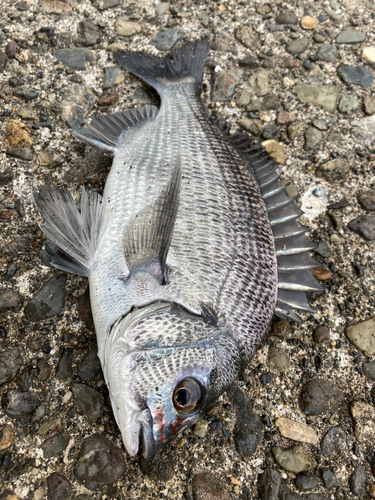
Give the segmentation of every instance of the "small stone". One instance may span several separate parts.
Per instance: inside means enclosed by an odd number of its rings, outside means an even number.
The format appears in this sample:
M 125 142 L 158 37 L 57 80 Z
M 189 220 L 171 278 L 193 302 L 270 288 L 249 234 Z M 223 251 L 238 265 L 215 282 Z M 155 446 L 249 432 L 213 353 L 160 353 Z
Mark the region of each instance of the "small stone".
M 52 431 L 58 431 L 58 433 L 61 429 L 62 421 L 61 423 L 61 418 L 59 415 L 55 417 L 53 417 L 43 422 L 40 426 L 38 430 L 38 434 L 42 436 L 45 436 Z
M 105 10 L 109 8 L 112 8 L 122 3 L 122 0 L 91 0 L 93 4 L 97 9 L 101 11 Z
M 339 65 L 337 69 L 337 73 L 343 82 L 348 83 L 359 85 L 365 88 L 371 87 L 373 80 L 373 72 L 364 66 L 359 66 Z
M 269 72 L 262 70 L 255 73 L 250 77 L 249 82 L 250 85 L 254 92 L 257 96 L 264 96 L 269 92 L 268 85 Z
M 289 355 L 285 351 L 285 350 L 279 347 L 275 346 L 270 346 L 268 352 L 267 363 L 271 371 L 278 373 L 285 373 L 289 369 L 291 362 Z
M 277 471 L 270 468 L 266 468 L 263 473 L 258 475 L 258 492 L 259 500 L 277 500 L 279 497 L 279 491 L 281 480 L 279 473 Z
M 4 140 L 8 147 L 8 151 L 12 150 L 13 151 L 24 149 L 26 149 L 31 146 L 33 142 L 29 134 L 29 128 L 25 124 L 18 120 L 10 120 L 6 126 L 6 134 Z
M 2 172 L 0 172 L 0 187 L 3 187 L 13 181 L 14 176 L 13 172 L 11 168 L 7 168 Z
M 350 326 L 346 330 L 346 334 L 348 338 L 353 345 L 367 356 L 373 356 L 375 353 L 375 317 L 369 319 L 355 324 Z
M 324 485 L 327 489 L 337 488 L 340 484 L 340 482 L 335 476 L 328 468 L 324 467 L 321 471 L 322 471 L 322 477 Z
M 3 313 L 7 311 L 16 309 L 21 303 L 22 302 L 22 298 L 19 294 L 19 293 L 12 289 L 0 289 L 0 313 Z
M 296 118 L 296 114 L 285 111 L 280 111 L 277 117 L 277 123 L 280 125 L 284 125 L 290 123 L 295 122 Z
M 324 413 L 334 413 L 341 405 L 345 398 L 344 394 L 333 382 L 320 378 L 314 378 L 304 384 L 300 393 L 299 400 L 300 407 L 305 414 L 310 415 L 320 415 Z
M 364 41 L 366 37 L 367 36 L 363 33 L 359 31 L 353 30 L 345 30 L 338 35 L 335 41 L 338 44 L 343 44 L 360 43 Z
M 355 434 L 358 442 L 366 444 L 372 442 L 375 431 L 375 408 L 368 404 L 360 402 L 354 402 L 351 406 L 350 410 L 354 420 L 356 424 L 355 427 Z
M 281 24 L 288 24 L 293 25 L 298 23 L 298 19 L 294 13 L 290 11 L 286 11 L 281 13 L 275 18 L 276 23 Z
M 330 333 L 328 327 L 324 326 L 319 326 L 314 330 L 313 337 L 314 342 L 318 344 L 325 342 L 330 340 Z
M 350 476 L 349 479 L 349 484 L 351 492 L 354 496 L 361 496 L 365 494 L 366 488 L 366 470 L 362 465 L 358 465 Z
M 170 4 L 167 2 L 160 2 L 155 8 L 155 13 L 157 16 L 161 16 L 165 14 L 169 9 L 170 8 Z
M 60 276 L 50 278 L 43 286 L 39 292 L 32 298 L 25 308 L 24 312 L 26 319 L 33 322 L 48 318 L 60 313 L 64 306 L 65 298 L 65 286 L 67 278 L 64 274 L 58 275 Z
M 114 28 L 116 33 L 120 36 L 129 37 L 133 36 L 136 34 L 141 32 L 141 27 L 138 23 L 126 20 L 128 19 L 123 17 L 118 17 L 115 22 Z
M 31 415 L 32 412 L 39 406 L 40 402 L 37 396 L 34 395 L 27 391 L 22 392 L 16 389 L 11 389 L 3 394 L 1 401 L 1 405 L 4 412 L 8 416 L 13 419 L 22 419 Z
M 159 33 L 151 42 L 158 50 L 165 51 L 169 50 L 180 40 L 186 35 L 185 31 L 179 28 L 175 28 Z
M 275 418 L 275 426 L 278 427 L 280 434 L 292 440 L 311 444 L 316 445 L 319 440 L 315 430 L 307 425 L 290 419 L 282 417 Z
M 310 491 L 314 489 L 318 486 L 318 482 L 314 474 L 309 471 L 303 471 L 299 473 L 298 474 L 295 480 L 295 485 L 299 491 Z
M 328 125 L 326 121 L 321 119 L 316 119 L 312 121 L 313 126 L 322 131 L 327 130 L 328 130 Z
M 311 270 L 312 273 L 315 278 L 321 281 L 323 281 L 327 280 L 331 278 L 333 274 L 331 271 L 324 268 L 316 268 Z
M 321 145 L 322 140 L 322 136 L 321 132 L 314 127 L 310 127 L 306 129 L 304 134 L 305 138 L 305 149 L 307 150 L 316 148 L 316 147 Z
M 367 95 L 364 99 L 364 110 L 366 115 L 373 115 L 375 112 L 375 97 L 374 97 Z
M 300 54 L 306 51 L 308 47 L 310 42 L 307 38 L 302 37 L 295 40 L 293 40 L 286 45 L 286 51 L 291 54 Z
M 74 87 L 68 88 L 61 103 L 61 118 L 65 121 L 74 129 L 82 125 L 85 120 L 87 114 L 93 106 L 96 100 L 94 95 L 87 87 L 76 85 Z
M 360 205 L 364 210 L 369 211 L 375 211 L 375 191 L 369 190 L 363 191 L 365 190 L 361 190 L 357 192 L 357 199 Z
M 262 145 L 273 159 L 278 163 L 283 164 L 285 163 L 285 154 L 283 145 L 273 140 L 266 140 L 261 143 Z
M 13 42 L 8 42 L 5 48 L 5 53 L 9 60 L 10 59 L 14 59 L 16 56 L 17 51 L 16 44 Z
M 336 104 L 339 93 L 339 88 L 331 85 L 326 86 L 318 85 L 316 86 L 303 84 L 299 84 L 294 87 L 292 91 L 295 95 L 305 103 L 312 104 L 321 108 L 326 111 L 332 112 L 336 109 Z
M 71 485 L 67 478 L 55 472 L 54 472 L 47 477 L 47 492 L 48 500 L 69 500 L 71 493 Z
M 335 456 L 339 453 L 345 451 L 347 448 L 347 436 L 344 430 L 337 426 L 334 426 L 329 429 L 326 434 L 322 437 L 321 448 L 322 454 L 326 457 L 330 457 Z
M 266 111 L 271 110 L 278 110 L 282 108 L 280 99 L 276 96 L 272 94 L 269 94 L 264 97 L 261 104 L 261 109 Z
M 303 16 L 301 19 L 301 23 L 300 23 L 302 28 L 308 30 L 315 29 L 319 23 L 319 20 L 316 18 L 306 15 L 308 16 Z
M 37 365 L 39 373 L 38 374 L 38 379 L 41 381 L 45 381 L 49 379 L 51 371 L 51 369 L 47 361 L 43 359 L 39 359 Z
M 236 30 L 235 34 L 236 38 L 245 46 L 252 49 L 253 50 L 257 48 L 258 44 L 258 39 L 256 34 L 251 27 L 247 26 L 241 26 Z
M 37 120 L 38 118 L 38 116 L 32 108 L 26 106 L 18 109 L 16 112 L 19 117 L 25 120 L 29 120 L 27 119 L 33 120 Z
M 296 445 L 286 450 L 278 447 L 272 447 L 272 452 L 274 456 L 277 463 L 284 469 L 290 472 L 297 473 L 307 470 L 315 469 L 316 465 L 316 460 L 300 445 Z
M 362 52 L 362 56 L 366 61 L 371 63 L 375 63 L 375 47 L 373 46 L 369 46 L 371 47 L 365 47 Z
M 338 105 L 338 109 L 341 113 L 349 115 L 355 112 L 359 107 L 359 101 L 354 97 L 347 96 L 343 95 L 340 100 Z
M 318 169 L 318 173 L 324 178 L 329 181 L 336 181 L 340 180 L 345 179 L 350 170 L 350 166 L 346 160 L 342 158 L 337 158 L 321 165 Z
M 239 107 L 244 107 L 246 106 L 250 103 L 251 95 L 248 91 L 244 90 L 245 91 L 242 91 L 238 98 L 236 100 L 236 105 Z
M 86 416 L 88 418 L 94 420 L 101 418 L 103 410 L 104 400 L 103 396 L 95 389 L 89 385 L 74 383 L 72 386 L 72 392 L 78 407 Z
M 352 122 L 352 129 L 351 133 L 356 142 L 364 146 L 369 146 L 373 144 L 375 140 L 374 126 L 375 126 L 375 115 L 369 116 Z
M 229 70 L 221 71 L 217 73 L 212 87 L 211 96 L 211 102 L 230 102 L 232 98 L 234 91 L 235 87 L 240 80 L 242 76 L 243 72 L 237 68 Z
M 102 435 L 98 434 L 94 434 L 83 441 L 78 458 L 75 466 L 74 473 L 79 483 L 83 484 L 87 488 L 93 491 L 106 485 L 109 485 L 119 480 L 125 474 L 125 462 L 122 455 L 122 451 L 117 447 L 108 439 Z
M 53 56 L 66 67 L 75 70 L 86 70 L 86 63 L 94 60 L 95 58 L 94 54 L 91 50 L 83 48 L 77 48 L 73 49 L 61 49 L 54 52 Z
M 369 494 L 371 498 L 375 498 L 375 484 L 371 484 L 373 485 L 370 485 L 369 490 Z
M 193 433 L 199 437 L 202 438 L 206 435 L 208 428 L 209 424 L 207 420 L 201 419 L 195 424 L 193 429 Z
M 69 349 L 63 349 L 56 369 L 56 378 L 63 380 L 68 380 L 72 377 L 73 373 L 72 365 L 73 359 L 73 350 L 68 348 Z
M 115 104 L 119 101 L 119 93 L 117 92 L 112 92 L 98 99 L 97 104 L 100 107 L 106 107 L 111 106 Z
M 294 69 L 299 67 L 300 63 L 298 60 L 290 57 L 288 57 L 284 59 L 279 65 L 281 68 Z
M 150 459 L 145 459 L 142 454 L 139 460 L 139 464 L 141 472 L 145 475 L 147 475 L 150 480 L 156 482 L 156 481 L 160 483 L 160 481 L 164 482 L 172 479 L 175 473 L 175 457 L 173 457 L 171 452 L 166 452 L 166 451 L 161 454 L 158 453 Z
M 315 34 L 314 34 L 313 38 L 316 43 L 323 43 L 326 39 L 326 37 L 324 35 L 317 33 Z M 318 19 L 319 21 L 319 18 Z
M 13 432 L 8 427 L 4 427 L 1 429 L 0 436 L 0 451 L 3 451 L 7 449 L 12 445 L 13 439 Z
M 81 42 L 83 45 L 90 46 L 98 43 L 100 36 L 99 27 L 90 21 L 85 21 L 78 24 L 78 32 L 81 37 Z
M 192 484 L 193 498 L 196 500 L 231 500 L 231 495 L 227 486 L 225 482 L 217 475 L 210 472 L 202 472 L 197 474 L 193 477 Z
M 279 319 L 279 320 L 275 322 L 272 328 L 272 331 L 273 335 L 281 339 L 285 339 L 286 338 L 290 335 L 291 331 L 290 324 L 287 320 L 281 319 Z
M 124 82 L 124 73 L 116 66 L 110 66 L 105 69 L 105 73 L 103 85 L 103 90 L 106 90 L 114 86 L 114 85 L 118 85 Z
M 89 381 L 95 379 L 101 372 L 101 366 L 100 361 L 97 355 L 97 348 L 88 351 L 79 365 L 78 375 L 81 379 L 85 381 Z
M 289 139 L 292 140 L 296 139 L 297 136 L 301 133 L 304 126 L 304 123 L 302 122 L 296 122 L 288 126 L 287 132 L 288 136 Z
M 337 50 L 336 46 L 332 45 L 322 45 L 319 49 L 317 53 L 317 56 L 319 60 L 321 60 L 334 63 L 337 59 Z
M 262 132 L 262 138 L 267 140 L 271 139 L 276 140 L 276 141 L 280 139 L 281 131 L 279 127 L 274 124 L 270 124 L 265 126 Z
M 375 361 L 365 361 L 363 364 L 363 369 L 365 374 L 370 380 L 375 381 Z
M 69 434 L 65 433 L 59 433 L 47 439 L 41 444 L 41 448 L 43 452 L 43 456 L 45 459 L 49 459 L 59 454 L 66 448 L 68 444 L 70 439 Z
M 362 237 L 367 240 L 375 240 L 375 218 L 370 216 L 362 215 L 350 221 L 347 225 L 348 228 L 354 232 L 358 233 Z M 374 349 L 373 353 L 375 353 L 375 343 L 374 345 Z

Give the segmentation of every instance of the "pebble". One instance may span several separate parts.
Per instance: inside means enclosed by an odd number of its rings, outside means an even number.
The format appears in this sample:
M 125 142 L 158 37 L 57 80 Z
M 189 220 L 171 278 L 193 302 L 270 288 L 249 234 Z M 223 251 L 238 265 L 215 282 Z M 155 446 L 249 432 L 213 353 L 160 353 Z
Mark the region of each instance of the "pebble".
M 315 149 L 316 147 L 321 145 L 322 139 L 322 135 L 320 131 L 314 127 L 310 127 L 306 129 L 304 134 L 305 138 L 305 149 L 307 150 L 311 149 Z
M 318 486 L 318 482 L 314 474 L 309 471 L 303 471 L 299 473 L 298 473 L 296 478 L 294 482 L 295 482 L 295 485 L 299 491 L 310 491 L 314 489 Z
M 318 33 L 315 33 L 313 37 L 314 41 L 317 43 L 323 43 L 326 39 L 327 38 L 323 35 Z
M 278 373 L 285 373 L 290 367 L 291 362 L 290 357 L 285 350 L 279 347 L 275 346 L 270 346 L 268 352 L 267 363 L 271 371 Z
M 281 480 L 279 473 L 277 471 L 270 468 L 266 468 L 263 473 L 258 475 L 258 492 L 259 500 L 278 500 L 278 497 Z
M 103 90 L 111 89 L 114 85 L 118 85 L 124 82 L 124 73 L 116 66 L 112 66 L 105 68 L 105 73 L 103 85 Z
M 246 107 L 250 102 L 251 98 L 251 94 L 247 90 L 243 90 L 236 100 L 236 105 L 239 107 Z
M 39 406 L 40 402 L 38 397 L 27 391 L 22 392 L 16 389 L 11 389 L 3 394 L 1 401 L 1 405 L 3 410 L 5 414 L 14 419 L 22 419 L 28 416 Z
M 174 28 L 176 29 L 172 29 L 159 33 L 150 43 L 155 46 L 158 50 L 165 51 L 169 50 L 180 40 L 186 35 L 185 31 L 179 28 Z
M 68 433 L 63 432 L 55 435 L 47 439 L 41 444 L 41 448 L 43 452 L 43 456 L 45 459 L 49 459 L 61 453 L 67 446 L 70 438 Z
M 293 113 L 288 112 L 283 110 L 278 113 L 277 120 L 277 124 L 280 125 L 286 125 L 284 124 L 292 123 L 296 121 L 296 115 Z
M 374 143 L 375 137 L 374 131 L 375 121 L 375 115 L 369 116 L 352 122 L 352 129 L 351 133 L 353 138 L 360 144 L 365 146 L 369 146 Z
M 282 108 L 281 102 L 279 98 L 275 95 L 271 94 L 265 96 L 262 100 L 261 105 L 261 109 L 264 110 L 278 110 Z
M 325 342 L 330 340 L 330 333 L 328 327 L 324 326 L 319 326 L 314 330 L 313 337 L 314 342 L 318 344 Z
M 197 436 L 201 438 L 202 438 L 206 435 L 208 428 L 209 424 L 208 421 L 204 420 L 205 419 L 201 419 L 194 425 L 193 429 L 193 433 Z
M 369 494 L 371 498 L 375 498 L 375 484 L 371 484 L 373 485 L 370 485 L 369 490 Z
M 375 191 L 371 190 L 358 190 L 356 196 L 357 194 L 357 199 L 360 205 L 364 210 L 369 211 L 375 211 Z
M 326 111 L 332 112 L 335 110 L 338 97 L 339 93 L 339 88 L 332 85 L 325 86 L 319 85 L 314 85 L 298 84 L 291 90 L 295 95 L 304 102 L 310 104 L 317 106 L 321 108 Z
M 16 291 L 12 289 L 3 289 L 1 290 L 0 291 L 0 313 L 3 313 L 7 311 L 17 309 L 17 307 L 21 304 L 22 300 L 22 298 L 20 294 Z
M 118 102 L 120 96 L 118 92 L 114 91 L 110 93 L 101 97 L 97 102 L 97 106 L 102 107 L 107 107 L 112 106 Z
M 280 164 L 284 164 L 285 162 L 285 156 L 284 147 L 282 144 L 277 142 L 273 140 L 266 140 L 261 143 L 262 145 L 273 159 L 278 163 Z
M 79 364 L 78 374 L 81 379 L 85 381 L 89 381 L 97 378 L 101 371 L 101 366 L 100 361 L 97 355 L 97 348 L 88 351 L 81 362 Z
M 5 53 L 4 52 L 0 52 L 0 72 L 3 72 L 5 69 L 8 63 L 8 59 Z
M 80 35 L 82 44 L 89 46 L 94 45 L 99 42 L 100 34 L 99 27 L 90 21 L 85 21 L 78 24 L 78 34 Z
M 332 45 L 323 45 L 318 49 L 317 56 L 319 60 L 322 60 L 328 62 L 332 62 L 332 63 L 336 62 L 337 58 L 337 54 L 338 54 L 336 46 Z
M 292 420 L 288 418 L 283 417 L 279 417 L 275 419 L 275 426 L 278 428 L 281 435 L 295 441 L 307 443 L 315 445 L 317 444 L 319 440 L 316 431 L 311 427 L 303 423 Z
M 328 489 L 332 489 L 338 487 L 340 484 L 340 482 L 336 477 L 331 470 L 326 467 L 321 468 L 322 478 L 325 487 Z
M 280 139 L 281 132 L 280 128 L 277 125 L 271 124 L 265 126 L 262 132 L 262 138 L 267 140 L 272 139 L 276 140 L 276 141 Z
M 362 56 L 366 61 L 371 63 L 375 63 L 375 46 L 371 46 L 369 47 L 365 47 L 362 52 Z
M 302 387 L 299 398 L 299 403 L 302 410 L 306 415 L 320 415 L 324 413 L 334 413 L 342 404 L 345 398 L 344 394 L 337 386 L 337 385 L 328 380 L 321 378 L 315 378 L 306 382 Z
M 349 478 L 349 484 L 351 492 L 354 496 L 361 496 L 365 494 L 366 490 L 366 470 L 361 464 L 355 467 L 353 472 Z
M 104 398 L 97 390 L 90 386 L 83 384 L 77 383 L 72 384 L 72 392 L 76 403 L 79 409 L 85 414 L 88 419 L 95 420 L 101 418 L 103 410 Z
M 363 33 L 359 31 L 353 30 L 345 30 L 338 35 L 335 41 L 338 44 L 343 44 L 360 43 L 364 41 L 366 37 L 367 36 Z
M 331 427 L 323 437 L 321 443 L 321 449 L 322 453 L 325 457 L 329 457 L 336 456 L 337 453 L 345 451 L 347 448 L 347 436 L 344 430 L 337 426 L 333 426 L 335 427 Z
M 13 433 L 10 428 L 6 427 L 1 428 L 0 437 L 0 451 L 3 451 L 7 449 L 12 445 L 13 439 Z
M 365 88 L 371 87 L 373 80 L 373 72 L 364 66 L 351 66 L 343 64 L 338 66 L 337 71 L 338 75 L 343 82 L 352 84 L 359 85 Z
M 127 20 L 127 18 L 121 17 L 117 17 L 114 27 L 115 31 L 119 36 L 130 37 L 135 35 L 136 34 L 141 32 L 141 27 L 138 23 L 131 21 Z
M 375 434 L 375 408 L 369 404 L 364 403 L 359 401 L 352 404 L 350 410 L 354 420 L 355 420 L 355 434 L 358 442 L 366 444 L 372 442 Z
M 346 330 L 346 334 L 348 338 L 353 345 L 367 356 L 373 356 L 375 353 L 375 317 L 369 319 L 355 324 L 350 326 Z
M 29 133 L 30 131 L 28 127 L 25 124 L 18 120 L 10 120 L 6 126 L 6 133 L 4 138 L 4 142 L 6 146 L 6 150 L 8 155 L 25 160 L 26 161 L 31 161 L 33 157 L 33 151 L 32 147 L 33 142 L 31 137 Z
M 56 472 L 54 472 L 47 477 L 47 500 L 69 500 L 71 493 L 71 485 L 67 478 Z
M 69 348 L 66 348 L 62 350 L 57 366 L 55 375 L 57 379 L 64 380 L 68 380 L 72 378 L 73 372 L 72 366 L 73 358 L 73 350 Z
M 243 72 L 237 68 L 234 69 L 222 71 L 217 72 L 214 81 L 212 88 L 211 95 L 211 102 L 231 102 L 235 87 L 240 80 L 242 76 Z
M 300 445 L 294 445 L 294 446 L 286 450 L 279 447 L 273 447 L 272 452 L 274 456 L 276 461 L 283 469 L 296 474 L 303 471 L 313 469 L 316 467 L 316 462 L 314 458 Z
M 245 46 L 252 49 L 253 50 L 257 48 L 258 44 L 258 39 L 256 34 L 251 27 L 243 25 L 238 28 L 237 29 L 235 33 L 236 38 Z
M 33 322 L 39 321 L 47 318 L 52 317 L 61 312 L 64 306 L 65 298 L 65 286 L 67 277 L 64 273 L 58 276 L 50 278 L 43 286 L 39 292 L 38 291 L 26 306 L 24 312 L 26 319 Z
M 117 447 L 108 439 L 102 435 L 98 434 L 94 434 L 83 441 L 74 470 L 74 473 L 79 483 L 83 484 L 87 488 L 93 491 L 106 485 L 112 484 L 120 479 L 124 475 L 126 463 L 123 458 L 122 451 Z
M 40 426 L 38 430 L 38 434 L 42 436 L 46 436 L 50 431 L 60 431 L 61 429 L 62 423 L 61 418 L 59 415 L 48 419 L 43 422 Z
M 308 16 L 303 16 L 301 19 L 301 23 L 300 23 L 302 28 L 307 30 L 311 30 L 316 28 L 319 23 L 319 20 L 316 18 L 306 15 Z
M 311 272 L 315 278 L 321 281 L 325 281 L 326 280 L 331 279 L 333 274 L 332 271 L 328 270 L 324 268 L 314 268 L 316 269 L 312 269 Z
M 354 113 L 359 107 L 359 101 L 354 97 L 347 96 L 343 95 L 340 100 L 338 105 L 338 109 L 341 113 L 349 115 Z
M 350 221 L 347 225 L 348 228 L 354 232 L 359 234 L 361 236 L 366 240 L 375 240 L 375 218 L 370 216 L 364 215 L 355 218 Z M 375 345 L 374 348 L 375 350 Z
M 256 72 L 251 76 L 249 80 L 249 84 L 252 89 L 254 92 L 258 97 L 265 96 L 269 91 L 269 82 L 268 84 L 269 75 L 268 71 L 261 70 L 261 71 Z
M 292 140 L 296 139 L 298 136 L 302 131 L 304 127 L 304 123 L 302 122 L 296 122 L 288 126 L 287 133 L 289 139 Z
M 331 182 L 340 180 L 345 179 L 350 170 L 350 167 L 346 159 L 341 158 L 336 158 L 319 166 L 318 172 L 322 177 Z
M 102 11 L 107 9 L 112 8 L 122 3 L 122 0 L 93 0 L 92 2 L 95 7 L 99 10 Z
M 151 481 L 161 481 L 165 482 L 171 480 L 175 474 L 175 470 L 176 460 L 169 451 L 165 451 L 161 453 L 158 453 L 148 460 L 144 459 L 143 455 L 138 458 L 140 458 L 139 463 L 141 472 L 148 477 Z
M 66 90 L 63 101 L 61 103 L 61 118 L 65 121 L 74 129 L 82 125 L 85 120 L 87 114 L 93 106 L 96 100 L 95 95 L 86 87 L 79 85 L 74 85 Z
M 0 172 L 0 187 L 3 187 L 12 182 L 14 177 L 13 172 L 11 168 L 7 168 L 2 172 Z
M 57 61 L 62 62 L 63 66 L 74 70 L 86 70 L 86 63 L 89 62 L 94 61 L 95 57 L 93 52 L 89 49 L 81 48 L 75 48 L 73 49 L 60 49 L 55 51 L 53 55 Z
M 225 482 L 217 475 L 213 473 L 209 472 L 200 472 L 193 477 L 192 482 L 192 486 L 193 496 L 194 500 L 231 500 L 231 495 L 229 490 Z
M 276 23 L 281 24 L 287 24 L 294 25 L 298 23 L 298 19 L 296 15 L 292 12 L 290 11 L 286 11 L 281 13 L 275 18 Z
M 170 8 L 170 4 L 167 2 L 161 2 L 155 6 L 155 13 L 157 16 L 161 16 L 165 14 L 169 9 Z
M 375 381 L 375 361 L 371 361 L 369 360 L 363 363 L 363 367 L 365 375 L 371 380 Z
M 373 97 L 368 95 L 366 96 L 365 97 L 363 102 L 364 106 L 364 110 L 366 115 L 371 115 L 375 113 L 375 97 Z
M 277 337 L 283 340 L 287 338 L 290 335 L 291 331 L 290 324 L 287 320 L 281 319 L 280 319 L 274 323 L 272 329 L 272 334 Z
M 293 40 L 286 45 L 286 51 L 291 54 L 295 55 L 296 54 L 300 54 L 306 51 L 310 43 L 309 39 L 302 37 L 295 40 Z

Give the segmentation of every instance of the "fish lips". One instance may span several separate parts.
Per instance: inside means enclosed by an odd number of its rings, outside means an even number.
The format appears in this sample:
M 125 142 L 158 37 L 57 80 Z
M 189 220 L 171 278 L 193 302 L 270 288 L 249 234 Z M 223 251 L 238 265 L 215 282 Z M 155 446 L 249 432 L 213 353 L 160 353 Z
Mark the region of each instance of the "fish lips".
M 155 453 L 155 441 L 153 433 L 153 420 L 150 410 L 147 408 L 140 410 L 128 407 L 123 416 L 119 418 L 119 422 L 118 422 L 125 448 L 129 455 L 133 457 L 138 453 L 140 445 L 140 439 L 142 439 L 143 451 L 144 457 L 147 459 L 151 458 Z

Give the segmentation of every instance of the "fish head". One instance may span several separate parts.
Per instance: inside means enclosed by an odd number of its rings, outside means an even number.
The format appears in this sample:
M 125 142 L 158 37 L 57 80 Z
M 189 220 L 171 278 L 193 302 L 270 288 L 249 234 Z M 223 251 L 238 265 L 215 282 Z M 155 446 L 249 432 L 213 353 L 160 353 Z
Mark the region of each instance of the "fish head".
M 238 376 L 241 366 L 241 348 L 225 325 L 211 324 L 206 319 L 189 313 L 180 306 L 163 304 L 158 310 L 152 309 L 131 320 L 127 317 L 118 323 L 106 353 L 105 374 L 113 409 L 127 452 L 133 457 L 139 450 L 139 444 L 142 440 L 144 454 L 147 459 L 164 448 L 166 444 L 183 430 L 196 422 L 219 396 Z

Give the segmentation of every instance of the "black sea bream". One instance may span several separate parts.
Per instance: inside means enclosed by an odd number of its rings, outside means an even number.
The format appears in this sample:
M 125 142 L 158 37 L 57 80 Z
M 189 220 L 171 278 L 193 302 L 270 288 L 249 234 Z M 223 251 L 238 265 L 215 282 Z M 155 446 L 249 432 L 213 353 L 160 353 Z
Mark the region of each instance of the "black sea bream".
M 313 311 L 303 292 L 323 289 L 309 271 L 318 264 L 306 252 L 315 247 L 304 234 L 308 229 L 295 221 L 302 213 L 277 181 L 272 161 L 260 146 L 253 146 L 250 139 L 241 134 L 230 135 L 227 126 L 211 123 L 200 100 L 200 88 L 209 44 L 205 40 L 182 47 L 165 59 L 142 53 L 119 52 L 114 56 L 117 62 L 154 87 L 162 97 L 160 109 L 150 106 L 98 117 L 86 128 L 72 131 L 76 137 L 109 153 L 114 157 L 102 199 L 95 193 L 82 192 L 80 213 L 69 193 L 45 186 L 34 193 L 35 204 L 44 220 L 41 226 L 47 237 L 46 247 L 56 268 L 88 277 L 100 358 L 114 413 L 127 451 L 132 456 L 138 452 L 141 435 L 146 457 L 150 457 L 164 446 L 168 439 L 196 421 L 207 408 L 238 376 L 253 355 L 266 332 L 273 315 L 298 320 L 292 309 Z

